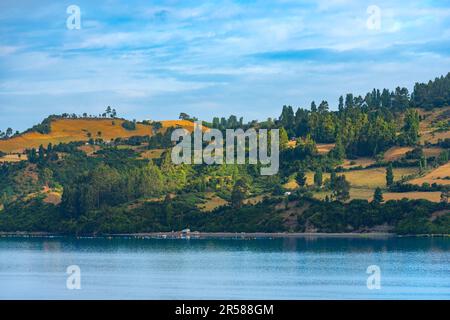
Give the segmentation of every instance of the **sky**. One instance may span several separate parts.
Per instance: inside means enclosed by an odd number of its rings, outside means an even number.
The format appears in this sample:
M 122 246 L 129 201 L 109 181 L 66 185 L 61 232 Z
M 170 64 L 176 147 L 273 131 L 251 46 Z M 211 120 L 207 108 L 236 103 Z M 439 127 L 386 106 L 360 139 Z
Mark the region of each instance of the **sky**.
M 195 0 L 63 1 L 0 0 L 0 129 L 25 130 L 51 114 L 72 113 L 100 114 L 109 105 L 117 109 L 119 116 L 137 120 L 150 119 L 155 120 L 176 119 L 181 111 L 208 121 L 214 116 L 242 115 L 245 121 L 279 116 L 282 106 L 309 107 L 311 101 L 327 100 L 334 110 L 339 96 L 349 92 L 362 95 L 374 88 L 413 87 L 415 82 L 424 82 L 450 72 L 450 2 L 446 0 L 423 1 L 363 0 L 287 0 L 257 1 L 229 0 L 207 1 Z M 80 8 L 80 29 L 67 27 L 77 21 L 66 11 L 72 4 Z

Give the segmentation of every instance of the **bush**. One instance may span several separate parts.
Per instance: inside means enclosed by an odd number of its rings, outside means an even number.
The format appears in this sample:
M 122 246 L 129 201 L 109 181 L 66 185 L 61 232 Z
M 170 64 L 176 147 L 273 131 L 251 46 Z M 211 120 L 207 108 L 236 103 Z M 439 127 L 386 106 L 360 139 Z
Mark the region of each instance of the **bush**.
M 122 123 L 122 127 L 127 130 L 132 131 L 132 130 L 136 130 L 136 125 L 135 121 L 130 121 L 126 120 Z

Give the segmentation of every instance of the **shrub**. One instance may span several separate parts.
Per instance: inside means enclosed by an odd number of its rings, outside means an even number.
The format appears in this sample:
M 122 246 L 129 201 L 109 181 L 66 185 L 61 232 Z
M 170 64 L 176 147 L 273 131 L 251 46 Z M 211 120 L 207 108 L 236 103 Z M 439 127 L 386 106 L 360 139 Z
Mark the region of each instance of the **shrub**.
M 122 127 L 127 130 L 136 130 L 136 122 L 134 121 L 130 121 L 126 120 L 122 123 Z

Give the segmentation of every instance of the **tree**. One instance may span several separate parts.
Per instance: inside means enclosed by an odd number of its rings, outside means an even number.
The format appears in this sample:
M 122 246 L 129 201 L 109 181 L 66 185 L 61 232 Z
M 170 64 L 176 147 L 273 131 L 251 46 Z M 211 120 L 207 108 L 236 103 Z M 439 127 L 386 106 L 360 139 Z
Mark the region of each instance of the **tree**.
M 284 127 L 281 127 L 279 131 L 279 147 L 280 151 L 287 149 L 289 140 L 288 137 L 288 135 Z
M 419 163 L 420 171 L 421 172 L 422 172 L 426 170 L 427 168 L 427 159 L 424 155 L 423 158 L 422 156 Z
M 279 118 L 279 121 L 282 127 L 287 128 L 285 129 L 289 130 L 294 128 L 295 120 L 294 112 L 292 107 L 284 105 L 282 111 L 282 112 Z
M 45 156 L 45 150 L 42 144 L 39 147 L 38 153 L 39 161 L 43 161 Z
M 323 178 L 322 169 L 320 168 L 318 168 L 315 173 L 314 176 L 314 181 L 315 185 L 320 187 L 321 186 L 323 182 Z
M 332 192 L 335 199 L 342 202 L 348 200 L 350 197 L 349 190 L 350 192 L 350 183 L 346 180 L 345 175 L 341 175 L 336 178 L 334 184 L 334 188 Z
M 13 129 L 9 127 L 10 128 L 7 128 L 6 132 L 6 136 L 9 137 L 12 135 L 13 131 Z
M 404 125 L 402 129 L 402 133 L 400 137 L 402 143 L 406 145 L 413 145 L 417 144 L 419 136 L 419 124 L 420 120 L 419 115 L 417 111 L 412 109 L 408 109 L 405 113 Z
M 166 223 L 167 225 L 173 229 L 174 225 L 174 210 L 171 197 L 170 194 L 167 194 L 164 201 L 164 207 L 163 207 L 165 215 Z
M 179 116 L 179 119 L 184 120 L 189 120 L 190 118 L 190 117 L 187 113 L 181 112 Z
M 329 188 L 332 190 L 334 189 L 335 183 L 337 176 L 335 171 L 332 171 L 330 174 Z
M 338 110 L 340 114 L 341 113 L 344 111 L 344 100 L 342 94 L 339 98 Z
M 323 100 L 319 105 L 318 110 L 319 113 L 324 113 L 328 111 L 329 106 L 327 101 Z
M 41 173 L 41 179 L 43 183 L 47 186 L 50 186 L 53 178 L 53 172 L 52 170 L 48 168 L 44 168 Z
M 31 148 L 33 149 L 27 150 L 26 154 L 27 152 L 27 157 L 29 162 L 32 163 L 36 163 L 38 159 L 37 157 L 37 153 L 35 148 Z
M 296 181 L 299 186 L 300 187 L 304 187 L 306 183 L 306 176 L 304 171 L 299 171 L 296 176 Z
M 247 192 L 247 187 L 248 189 L 246 182 L 242 179 L 240 179 L 234 184 L 233 189 L 231 195 L 231 201 L 233 208 L 238 209 L 242 207 L 243 201 L 245 199 Z
M 344 144 L 343 145 L 342 139 L 340 134 L 337 135 L 335 147 L 333 148 L 332 153 L 333 157 L 338 160 L 343 160 L 345 157 L 346 156 Z
M 110 106 L 109 105 L 106 109 L 106 114 L 109 115 L 110 115 L 112 111 Z
M 373 202 L 375 204 L 379 204 L 383 202 L 384 201 L 382 192 L 381 188 L 377 187 L 375 190 L 372 203 Z
M 386 169 L 386 184 L 389 188 L 394 182 L 394 179 L 392 163 L 389 163 L 388 167 Z
M 450 187 L 446 186 L 448 187 L 445 187 L 442 191 L 441 196 L 440 198 L 442 203 L 447 204 L 449 202 L 450 194 Z
M 213 128 L 220 129 L 220 118 L 218 117 L 214 117 L 213 119 L 212 126 Z

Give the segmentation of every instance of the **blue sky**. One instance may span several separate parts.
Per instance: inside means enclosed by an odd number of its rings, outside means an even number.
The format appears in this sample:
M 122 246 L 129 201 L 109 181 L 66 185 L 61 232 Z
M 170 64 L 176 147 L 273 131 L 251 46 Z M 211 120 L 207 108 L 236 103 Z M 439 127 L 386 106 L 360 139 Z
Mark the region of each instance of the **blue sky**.
M 172 119 L 185 112 L 203 119 L 210 119 L 215 115 L 227 116 L 233 113 L 248 120 L 278 116 L 284 103 L 307 108 L 311 101 L 326 99 L 334 109 L 339 95 L 349 92 L 363 94 L 373 88 L 393 88 L 398 85 L 412 88 L 415 82 L 423 82 L 450 71 L 450 2 L 446 1 L 355 1 L 348 0 L 312 1 L 290 0 L 254 1 L 147 0 L 113 1 L 59 1 L 1 0 L 0 5 L 0 129 L 12 128 L 22 130 L 40 121 L 49 114 L 69 112 L 98 114 L 109 105 L 117 108 L 120 116 L 139 119 Z M 69 30 L 66 26 L 68 5 L 78 5 L 81 10 L 81 30 Z M 369 5 L 379 6 L 381 14 L 381 27 L 377 31 L 367 27 Z

